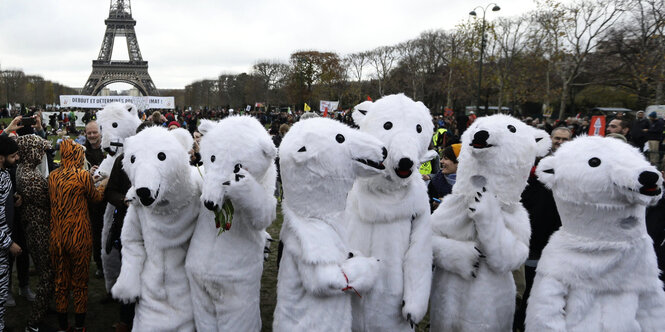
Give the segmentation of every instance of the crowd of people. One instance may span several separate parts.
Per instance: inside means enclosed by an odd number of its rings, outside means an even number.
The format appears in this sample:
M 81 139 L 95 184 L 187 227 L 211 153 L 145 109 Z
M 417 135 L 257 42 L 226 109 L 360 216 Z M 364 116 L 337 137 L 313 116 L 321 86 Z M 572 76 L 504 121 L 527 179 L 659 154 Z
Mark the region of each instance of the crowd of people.
M 83 120 L 85 126 L 80 136 L 75 125 L 76 113 L 63 111 L 49 119 L 49 126 L 43 125 L 40 110 L 33 109 L 15 117 L 0 133 L 0 332 L 3 328 L 4 307 L 16 305 L 11 283 L 12 267 L 16 264 L 19 295 L 32 302 L 30 319 L 25 331 L 39 331 L 51 298 L 55 299 L 55 309 L 58 314 L 60 330 L 70 327 L 67 313 L 71 291 L 75 316 L 74 331 L 84 330 L 87 307 L 88 274 L 92 259 L 97 268 L 96 275 L 103 278 L 101 237 L 105 204 L 104 193 L 110 178 L 98 176 L 95 172 L 105 157 L 101 144 L 101 131 L 95 120 L 95 111 L 86 112 Z M 455 114 L 451 112 L 433 118 L 434 127 L 430 147 L 438 152 L 438 156 L 421 167 L 422 178 L 427 184 L 432 212 L 436 209 L 443 198 L 452 192 L 460 151 L 460 137 L 476 118 L 475 114 Z M 522 197 L 524 206 L 529 211 L 532 230 L 529 258 L 523 269 L 514 273 L 518 291 L 515 325 L 521 331 L 524 318 L 524 310 L 540 254 L 549 237 L 561 225 L 551 192 L 539 183 L 533 171 Z M 663 120 L 654 112 L 647 115 L 641 110 L 633 116 L 621 112 L 607 119 L 606 135 L 622 140 L 639 149 L 652 164 L 663 169 Z M 188 129 L 197 143 L 202 138 L 196 127 L 200 119 L 219 119 L 242 112 L 206 110 L 195 110 L 142 112 L 141 117 L 146 125 Z M 589 132 L 589 118 L 572 117 L 562 121 L 542 121 L 522 116 L 526 124 L 546 130 L 552 138 L 551 155 L 565 142 Z M 255 117 L 268 129 L 277 148 L 291 125 L 300 120 L 317 115 L 310 112 L 274 112 L 252 111 L 247 113 Z M 658 205 L 647 210 L 647 223 L 662 269 L 665 251 L 661 245 L 665 239 L 665 204 L 662 199 Z M 40 281 L 36 294 L 29 286 L 29 254 L 32 258 Z M 353 125 L 350 114 L 340 112 L 331 114 L 336 120 Z M 191 152 L 191 165 L 201 164 L 196 142 Z M 67 134 L 77 136 L 79 146 L 64 138 Z M 55 145 L 50 142 L 48 134 L 60 135 Z M 120 320 L 131 323 L 131 314 Z

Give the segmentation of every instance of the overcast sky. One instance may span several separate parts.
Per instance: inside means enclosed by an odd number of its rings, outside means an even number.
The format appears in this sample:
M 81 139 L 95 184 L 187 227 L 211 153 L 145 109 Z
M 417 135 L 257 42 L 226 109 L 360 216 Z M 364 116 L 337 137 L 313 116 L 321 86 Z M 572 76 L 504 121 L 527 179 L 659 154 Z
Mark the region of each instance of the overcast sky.
M 469 17 L 468 13 L 475 7 L 490 2 L 466 0 L 243 0 L 131 0 L 133 17 L 137 22 L 135 29 L 143 58 L 149 62 L 149 72 L 157 88 L 181 88 L 196 80 L 215 77 L 222 73 L 248 73 L 255 62 L 262 59 L 277 59 L 286 62 L 293 51 L 300 50 L 334 51 L 341 55 L 372 49 L 379 46 L 392 45 L 417 37 L 423 31 L 435 29 L 450 29 Z M 90 74 L 92 61 L 97 58 L 106 26 L 103 21 L 108 17 L 110 0 L 0 0 L 0 69 L 21 69 L 28 74 L 36 74 L 71 87 L 82 87 Z M 500 16 L 516 16 L 536 7 L 532 0 L 498 1 L 502 9 L 498 12 L 488 11 L 487 18 L 491 19 Z M 126 45 L 115 42 L 113 59 L 127 59 Z

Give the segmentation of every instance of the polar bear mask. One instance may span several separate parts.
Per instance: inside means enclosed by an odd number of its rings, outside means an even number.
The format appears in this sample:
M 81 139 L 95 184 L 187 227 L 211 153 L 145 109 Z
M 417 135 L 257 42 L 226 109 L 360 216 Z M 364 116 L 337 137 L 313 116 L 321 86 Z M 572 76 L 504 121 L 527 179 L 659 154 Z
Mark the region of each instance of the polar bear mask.
M 293 197 L 291 203 L 295 204 L 299 195 L 304 191 L 301 186 L 313 186 L 318 183 L 324 178 L 338 180 L 338 188 L 325 188 L 332 193 L 341 193 L 345 196 L 350 189 L 356 176 L 370 176 L 378 174 L 384 169 L 382 162 L 388 153 L 381 142 L 375 138 L 362 133 L 336 121 L 323 118 L 314 118 L 297 122 L 284 137 L 279 149 L 280 163 L 283 182 L 290 185 L 284 187 L 286 197 Z M 297 193 L 287 192 L 297 189 Z
M 125 139 L 135 134 L 137 128 L 141 123 L 137 113 L 137 107 L 130 103 L 123 104 L 118 102 L 114 102 L 106 105 L 102 110 L 97 113 L 97 119 L 102 137 L 101 145 L 102 149 L 112 156 L 122 153 L 122 147 Z
M 592 136 L 578 138 L 561 146 L 554 155 L 541 160 L 537 169 L 537 173 L 539 180 L 552 190 L 554 196 L 565 201 L 602 207 L 623 206 L 630 204 L 653 205 L 661 198 L 663 181 L 661 174 L 645 160 L 644 156 L 635 148 L 616 139 Z
M 235 176 L 245 171 L 260 182 L 266 176 L 269 169 L 275 174 L 274 161 L 277 151 L 269 135 L 265 129 L 255 118 L 248 116 L 232 116 L 218 122 L 202 120 L 198 128 L 203 135 L 201 142 L 201 154 L 204 165 L 205 173 L 201 199 L 209 209 L 215 210 L 224 203 L 225 188 L 232 181 L 236 181 Z
M 477 192 L 478 188 L 485 187 L 497 195 L 500 201 L 507 203 L 520 201 L 520 196 L 526 185 L 529 174 L 537 156 L 542 156 L 546 154 L 551 143 L 549 136 L 513 117 L 506 115 L 498 114 L 479 118 L 462 134 L 462 145 L 460 153 L 456 184 L 453 188 L 453 193 L 458 193 L 463 195 Z
M 386 168 L 382 175 L 394 184 L 405 185 L 411 176 L 420 176 L 417 170 L 423 162 L 434 159 L 436 152 L 427 150 L 433 131 L 432 119 L 428 108 L 421 102 L 415 102 L 403 94 L 385 96 L 374 103 L 367 101 L 357 105 L 353 115 L 354 120 L 362 132 L 368 133 L 377 138 L 385 144 L 389 152 L 384 164 Z
M 157 200 L 157 206 L 168 205 L 170 201 L 162 199 L 162 196 L 176 199 L 183 196 L 179 203 L 184 202 L 186 198 L 180 192 L 186 182 L 190 181 L 189 153 L 193 145 L 193 139 L 187 130 L 179 128 L 170 131 L 162 127 L 150 127 L 133 136 L 126 139 L 125 154 L 123 161 L 123 167 L 132 184 L 127 196 L 133 199 L 135 194 L 144 206 L 149 206 Z

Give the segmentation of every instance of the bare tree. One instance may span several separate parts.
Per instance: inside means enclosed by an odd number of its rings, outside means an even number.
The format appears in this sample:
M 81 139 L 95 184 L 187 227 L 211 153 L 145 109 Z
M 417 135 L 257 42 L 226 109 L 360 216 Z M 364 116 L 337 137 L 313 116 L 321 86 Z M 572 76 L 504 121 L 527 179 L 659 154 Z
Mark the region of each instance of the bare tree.
M 393 67 L 397 58 L 397 53 L 395 47 L 391 46 L 382 46 L 384 47 L 379 47 L 373 50 L 369 53 L 370 60 L 370 64 L 374 67 L 376 76 L 378 80 L 379 86 L 379 95 L 383 96 L 384 93 L 383 88 L 383 83 L 386 79 Z
M 369 60 L 369 52 L 358 52 L 360 53 L 355 53 L 347 55 L 344 59 L 344 61 L 349 69 L 350 73 L 353 75 L 353 79 L 359 82 L 363 80 L 363 71 L 364 67 L 368 64 Z
M 565 12 L 562 27 L 564 45 L 565 49 L 557 68 L 562 81 L 559 112 L 559 119 L 563 118 L 571 87 L 581 73 L 589 54 L 595 51 L 603 34 L 615 23 L 620 19 L 627 6 L 627 0 L 597 0 L 593 2 L 586 0 L 581 0 L 576 2 L 562 6 Z
M 494 27 L 494 38 L 498 47 L 498 61 L 497 66 L 499 91 L 497 105 L 499 112 L 504 102 L 505 89 L 510 88 L 512 73 L 517 69 L 515 65 L 521 56 L 527 45 L 526 40 L 529 24 L 527 16 L 521 16 L 509 19 L 499 18 Z

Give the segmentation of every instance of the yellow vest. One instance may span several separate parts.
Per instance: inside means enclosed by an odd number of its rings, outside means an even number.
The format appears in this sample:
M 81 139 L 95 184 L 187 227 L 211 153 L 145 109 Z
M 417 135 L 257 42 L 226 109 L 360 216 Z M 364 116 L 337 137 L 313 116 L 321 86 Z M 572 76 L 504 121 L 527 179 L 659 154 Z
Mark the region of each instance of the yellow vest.
M 432 140 L 433 140 L 433 144 L 436 148 L 438 146 L 437 143 L 439 136 L 445 134 L 447 131 L 447 129 L 443 128 L 439 128 L 434 134 Z
M 427 174 L 431 174 L 432 170 L 432 168 L 431 161 L 426 161 L 428 162 L 423 163 L 420 168 L 419 170 L 420 174 L 426 175 Z

